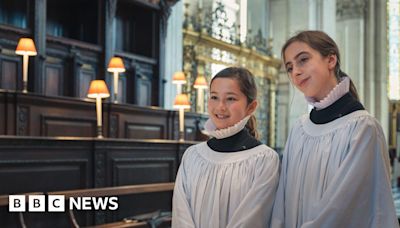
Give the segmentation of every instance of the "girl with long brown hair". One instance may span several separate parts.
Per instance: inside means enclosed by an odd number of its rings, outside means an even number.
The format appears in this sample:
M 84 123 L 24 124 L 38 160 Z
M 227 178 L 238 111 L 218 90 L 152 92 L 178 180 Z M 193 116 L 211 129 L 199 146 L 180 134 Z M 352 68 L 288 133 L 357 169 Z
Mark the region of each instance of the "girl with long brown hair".
M 337 45 L 328 35 L 320 31 L 303 31 L 289 39 L 282 48 L 282 54 L 284 65 L 292 83 L 303 93 L 310 104 L 314 107 L 309 115 L 305 115 L 296 122 L 290 132 L 283 155 L 281 175 L 273 212 L 271 227 L 303 228 L 372 227 L 398 227 L 393 200 L 391 192 L 388 150 L 382 129 L 377 120 L 368 113 L 360 102 L 354 86 L 351 80 L 340 68 L 340 57 Z

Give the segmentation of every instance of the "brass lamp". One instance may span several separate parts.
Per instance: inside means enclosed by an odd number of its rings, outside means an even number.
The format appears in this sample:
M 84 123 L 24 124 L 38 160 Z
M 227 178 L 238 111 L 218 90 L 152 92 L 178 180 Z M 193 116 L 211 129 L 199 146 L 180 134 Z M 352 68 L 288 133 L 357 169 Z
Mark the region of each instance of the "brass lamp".
M 172 83 L 177 85 L 177 94 L 181 94 L 182 92 L 182 85 L 187 83 L 186 78 L 184 72 L 182 72 L 178 71 L 180 72 L 175 72 L 173 76 Z
M 190 103 L 187 95 L 185 94 L 178 94 L 175 99 L 173 107 L 176 109 L 179 109 L 179 139 L 180 141 L 184 141 L 184 109 L 190 109 Z
M 106 98 L 110 96 L 109 90 L 108 89 L 104 80 L 92 80 L 89 88 L 87 97 L 91 98 L 95 98 L 96 99 L 96 103 L 97 123 L 97 137 L 99 138 L 103 138 L 102 133 L 102 98 Z
M 197 91 L 197 106 L 196 108 L 198 112 L 204 112 L 204 90 L 208 88 L 208 85 L 204 76 L 200 75 L 196 78 L 196 79 L 193 86 Z
M 114 98 L 114 102 L 117 103 L 118 85 L 119 77 L 119 73 L 124 72 L 126 71 L 122 58 L 118 57 L 112 57 L 108 65 L 107 71 L 108 70 L 109 72 L 113 72 L 114 77 L 113 78 L 114 84 L 113 82 Z
M 22 55 L 23 57 L 23 92 L 27 94 L 27 89 L 28 71 L 28 66 L 29 56 L 33 56 L 37 55 L 37 53 L 34 42 L 31 38 L 20 38 L 15 53 L 18 55 Z

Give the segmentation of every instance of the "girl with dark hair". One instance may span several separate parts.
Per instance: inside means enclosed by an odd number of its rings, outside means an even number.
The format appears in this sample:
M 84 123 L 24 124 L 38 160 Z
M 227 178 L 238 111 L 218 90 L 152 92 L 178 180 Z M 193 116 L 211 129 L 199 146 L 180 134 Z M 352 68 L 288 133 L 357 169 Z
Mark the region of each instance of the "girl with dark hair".
M 285 67 L 292 83 L 303 93 L 310 104 L 314 106 L 310 114 L 302 117 L 295 123 L 289 135 L 283 155 L 281 174 L 271 223 L 271 227 L 303 228 L 372 227 L 398 227 L 393 198 L 391 192 L 389 167 L 388 150 L 382 129 L 379 123 L 367 112 L 359 101 L 357 93 L 351 79 L 340 70 L 340 57 L 337 45 L 328 35 L 320 31 L 303 31 L 288 40 L 282 48 L 282 56 Z
M 212 138 L 205 142 L 189 147 L 184 154 L 176 179 L 173 200 L 173 208 L 172 227 L 220 228 L 231 227 L 266 227 L 270 222 L 273 203 L 278 182 L 279 159 L 277 153 L 256 139 L 257 134 L 254 113 L 257 106 L 257 90 L 253 75 L 247 69 L 236 67 L 231 67 L 220 71 L 210 82 L 210 94 L 208 102 L 208 110 L 210 118 L 205 125 L 205 130 Z

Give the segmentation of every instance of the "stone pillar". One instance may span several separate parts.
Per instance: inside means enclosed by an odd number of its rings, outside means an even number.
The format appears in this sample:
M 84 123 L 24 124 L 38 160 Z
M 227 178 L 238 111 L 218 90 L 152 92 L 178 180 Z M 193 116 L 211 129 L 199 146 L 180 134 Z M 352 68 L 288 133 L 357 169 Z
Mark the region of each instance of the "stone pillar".
M 268 128 L 269 130 L 269 146 L 273 148 L 275 148 L 277 147 L 276 140 L 276 129 L 277 131 L 276 122 L 276 113 L 277 107 L 276 103 L 277 87 L 277 83 L 274 79 L 270 84 L 270 102 L 269 100 L 270 105 L 269 109 L 270 115 L 270 119 Z
M 178 1 L 172 8 L 171 14 L 168 19 L 167 31 L 165 43 L 165 65 L 164 69 L 159 69 L 164 71 L 165 79 L 166 80 L 164 94 L 164 108 L 168 109 L 172 109 L 173 104 L 176 93 L 176 86 L 171 83 L 174 72 L 178 71 L 182 71 L 183 53 L 183 43 L 182 28 L 184 16 L 183 15 L 183 1 Z
M 373 97 L 375 100 L 375 116 L 381 124 L 385 134 L 387 140 L 388 139 L 389 129 L 389 121 L 390 121 L 388 112 L 389 110 L 389 103 L 387 93 L 387 89 L 388 81 L 387 83 L 388 74 L 387 61 L 388 63 L 387 54 L 387 46 L 388 44 L 386 36 L 387 32 L 387 14 L 386 1 L 375 0 L 373 5 L 371 5 L 375 10 L 375 26 L 373 30 L 374 31 L 372 36 L 367 38 L 374 40 L 374 52 L 371 57 L 372 63 L 375 67 L 375 72 L 370 74 L 374 76 L 375 90 L 375 96 Z M 367 30 L 370 29 L 368 25 Z
M 341 55 L 341 69 L 350 76 L 358 91 L 361 101 L 365 101 L 365 71 L 365 55 L 365 24 L 364 19 L 365 5 L 364 0 L 359 0 L 355 1 L 349 0 L 338 0 L 337 5 L 337 39 L 336 39 Z

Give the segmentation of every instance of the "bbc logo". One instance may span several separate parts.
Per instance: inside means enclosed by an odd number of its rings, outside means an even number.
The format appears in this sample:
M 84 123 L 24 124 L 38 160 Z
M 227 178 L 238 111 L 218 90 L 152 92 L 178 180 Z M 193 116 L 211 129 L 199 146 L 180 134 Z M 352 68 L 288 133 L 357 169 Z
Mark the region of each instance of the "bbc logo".
M 119 206 L 118 203 L 118 197 L 69 197 L 68 201 L 68 205 L 65 205 L 65 195 L 48 195 L 46 200 L 46 195 L 29 195 L 27 197 L 24 195 L 9 195 L 9 212 L 23 212 L 27 211 L 32 212 L 45 212 L 47 207 L 47 212 L 64 212 L 66 207 L 70 210 L 117 210 Z M 26 197 L 28 200 L 26 203 Z M 28 208 L 25 206 L 28 205 Z
M 46 195 L 28 195 L 28 211 L 33 212 L 46 212 Z M 9 195 L 9 212 L 26 212 L 26 195 Z M 47 200 L 48 204 L 47 203 L 48 208 L 47 208 L 49 212 L 63 212 L 65 207 L 65 195 L 49 195 Z

